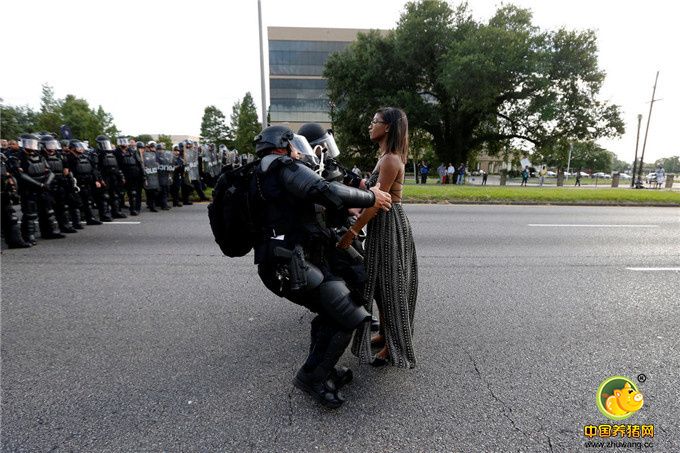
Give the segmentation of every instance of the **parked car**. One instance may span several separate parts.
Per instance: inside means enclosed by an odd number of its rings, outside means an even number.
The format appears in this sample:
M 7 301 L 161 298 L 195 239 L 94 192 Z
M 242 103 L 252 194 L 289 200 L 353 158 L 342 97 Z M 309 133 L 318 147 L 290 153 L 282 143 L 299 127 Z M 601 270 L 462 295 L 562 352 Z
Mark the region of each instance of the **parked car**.
M 628 179 L 628 180 L 632 179 L 632 176 L 625 173 L 619 173 L 619 177 L 622 179 Z
M 583 177 L 590 177 L 590 175 L 588 173 L 584 172 L 580 172 L 580 176 Z
M 654 172 L 650 172 L 650 173 L 646 175 L 645 179 L 646 179 L 647 184 L 652 184 L 650 183 L 656 182 L 656 173 Z
M 607 173 L 601 172 L 596 172 L 598 173 L 593 173 L 591 177 L 594 178 L 600 178 L 607 179 L 611 178 L 611 175 Z
M 568 172 L 569 171 L 564 171 L 564 175 L 565 177 L 572 176 L 572 173 Z
M 546 176 L 553 177 L 554 177 L 558 174 L 555 172 L 551 171 L 547 171 Z

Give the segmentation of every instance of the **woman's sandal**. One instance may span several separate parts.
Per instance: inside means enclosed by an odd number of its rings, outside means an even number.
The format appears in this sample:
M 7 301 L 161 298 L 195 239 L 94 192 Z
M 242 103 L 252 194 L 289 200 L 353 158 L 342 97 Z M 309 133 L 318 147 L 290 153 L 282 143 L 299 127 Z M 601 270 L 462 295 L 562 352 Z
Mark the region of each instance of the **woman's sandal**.
M 374 355 L 373 360 L 371 363 L 372 366 L 377 367 L 381 367 L 385 366 L 389 364 L 389 353 L 387 353 L 383 356 L 379 353 L 383 351 L 381 351 Z

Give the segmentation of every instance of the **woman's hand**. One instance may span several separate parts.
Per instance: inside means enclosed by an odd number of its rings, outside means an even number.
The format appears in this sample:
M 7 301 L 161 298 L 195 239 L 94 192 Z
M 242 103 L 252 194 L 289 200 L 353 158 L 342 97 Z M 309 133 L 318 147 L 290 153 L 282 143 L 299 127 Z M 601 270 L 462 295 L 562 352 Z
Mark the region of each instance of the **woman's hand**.
M 336 245 L 338 249 L 347 249 L 352 243 L 356 235 L 351 229 L 348 229 L 347 231 Z
M 362 209 L 360 208 L 349 208 L 348 211 L 349 216 L 351 216 L 355 218 L 357 218 L 360 216 Z
M 378 183 L 369 190 L 374 193 L 375 197 L 375 203 L 373 207 L 382 209 L 385 211 L 389 211 L 391 208 L 391 196 L 388 192 L 380 191 L 380 183 Z

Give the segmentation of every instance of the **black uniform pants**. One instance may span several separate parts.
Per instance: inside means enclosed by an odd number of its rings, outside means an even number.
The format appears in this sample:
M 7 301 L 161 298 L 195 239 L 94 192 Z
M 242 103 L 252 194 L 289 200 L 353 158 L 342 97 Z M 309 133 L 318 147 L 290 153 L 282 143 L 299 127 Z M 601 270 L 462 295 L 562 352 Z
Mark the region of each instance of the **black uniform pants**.
M 48 237 L 58 232 L 58 226 L 55 217 L 53 207 L 53 200 L 51 194 L 45 191 L 26 191 L 21 194 L 21 205 L 22 215 L 21 228 L 23 239 L 33 242 L 35 241 L 35 220 L 38 220 L 41 236 Z
M 105 200 L 110 206 L 111 212 L 114 216 L 120 214 L 120 205 L 122 201 L 122 190 L 123 186 L 122 181 L 118 175 L 114 174 L 106 174 L 104 177 L 105 186 L 104 195 Z
M 300 293 L 291 291 L 279 280 L 277 272 L 277 264 L 259 264 L 258 273 L 265 286 L 277 295 L 284 297 L 297 304 L 302 305 L 317 314 L 311 324 L 310 346 L 308 355 L 302 368 L 306 373 L 314 373 L 318 379 L 325 379 L 334 368 L 351 341 L 352 331 L 343 327 L 335 320 L 321 309 L 318 291 L 313 290 Z M 327 274 L 326 279 L 340 280 L 336 277 Z
M 129 208 L 130 212 L 139 212 L 141 209 L 142 196 L 143 184 L 143 176 L 139 175 L 128 174 L 125 175 L 126 181 L 125 190 L 127 194 L 128 198 Z

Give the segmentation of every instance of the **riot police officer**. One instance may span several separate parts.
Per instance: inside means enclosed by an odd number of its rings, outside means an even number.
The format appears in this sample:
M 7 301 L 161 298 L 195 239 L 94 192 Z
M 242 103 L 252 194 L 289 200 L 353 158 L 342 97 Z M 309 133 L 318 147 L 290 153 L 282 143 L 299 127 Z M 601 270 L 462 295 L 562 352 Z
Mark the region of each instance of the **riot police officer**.
M 147 208 L 152 212 L 159 212 L 156 208 L 156 203 L 160 187 L 159 182 L 159 176 L 158 172 L 159 168 L 158 160 L 156 150 L 156 144 L 154 141 L 150 141 L 144 149 L 143 156 L 145 179 L 144 187 L 145 185 Z M 140 150 L 144 145 L 142 142 L 138 142 L 137 146 Z
M 72 218 L 80 220 L 80 211 L 82 210 L 87 225 L 101 225 L 103 221 L 110 221 L 111 217 L 106 217 L 106 211 L 104 208 L 104 201 L 99 190 L 102 186 L 102 182 L 96 164 L 94 160 L 96 156 L 87 153 L 85 145 L 81 141 L 73 139 L 69 143 L 67 161 L 68 166 L 77 183 L 79 189 L 72 197 L 71 209 Z M 101 220 L 97 220 L 94 216 L 92 208 L 94 202 L 98 207 Z
M 2 232 L 5 241 L 9 248 L 25 248 L 32 245 L 24 241 L 22 237 L 18 221 L 18 217 L 14 209 L 13 205 L 18 203 L 19 199 L 16 181 L 10 172 L 7 163 L 7 158 L 4 152 L 8 151 L 8 146 L 4 146 L 0 155 L 0 163 L 1 191 L 0 198 L 2 209 L 0 216 Z
M 199 170 L 199 151 L 193 142 L 186 140 L 184 144 L 185 177 L 184 186 L 186 189 L 186 193 L 183 191 L 184 204 L 192 204 L 188 203 L 191 192 L 195 190 L 198 196 L 200 201 L 209 201 L 203 191 Z
M 21 201 L 22 218 L 21 223 L 21 231 L 24 241 L 33 245 L 37 243 L 35 233 L 35 221 L 38 220 L 42 239 L 64 238 L 65 236 L 59 232 L 52 204 L 52 198 L 49 191 L 54 181 L 54 176 L 46 162 L 39 152 L 39 138 L 33 134 L 23 134 L 21 138 L 22 148 L 18 156 L 12 159 L 10 168 L 19 184 L 19 190 Z
M 112 145 L 108 137 L 101 135 L 96 138 L 98 162 L 98 169 L 101 175 L 104 185 L 103 197 L 110 207 L 112 218 L 126 218 L 127 216 L 121 212 L 120 207 L 122 199 L 122 190 L 125 184 L 125 178 L 120 168 Z
M 170 188 L 170 191 L 172 198 L 173 207 L 179 207 L 183 206 L 180 193 L 183 185 L 184 167 L 184 161 L 180 151 L 179 145 L 174 145 L 172 150 L 173 160 L 173 166 L 174 168 L 172 178 L 172 184 Z
M 70 218 L 70 214 L 71 210 L 69 204 L 74 186 L 73 183 L 73 178 L 70 174 L 66 160 L 62 152 L 60 143 L 51 135 L 43 135 L 40 140 L 41 149 L 47 163 L 55 178 L 50 190 L 52 196 L 55 215 L 61 232 L 66 233 L 75 233 L 76 229 Z M 78 222 L 77 226 L 81 229 L 83 228 Z
M 276 294 L 304 306 L 317 314 L 312 323 L 309 354 L 304 364 L 295 376 L 294 385 L 309 394 L 324 406 L 337 409 L 344 400 L 337 390 L 352 379 L 351 371 L 344 368 L 336 370 L 335 366 L 349 344 L 353 330 L 363 321 L 370 318 L 370 314 L 360 305 L 362 301 L 354 300 L 345 282 L 340 276 L 344 270 L 337 267 L 335 258 L 337 235 L 324 224 L 317 214 L 317 203 L 331 210 L 344 211 L 351 207 L 378 207 L 390 209 L 390 196 L 376 187 L 368 191 L 348 187 L 337 182 L 329 183 L 298 159 L 299 147 L 294 144 L 297 136 L 285 126 L 271 126 L 264 129 L 255 139 L 257 153 L 262 159 L 258 165 L 250 190 L 262 228 L 261 238 L 255 242 L 255 262 L 258 266 L 258 273 L 266 287 Z
M 117 139 L 117 148 L 115 154 L 120 168 L 125 178 L 125 189 L 128 196 L 129 210 L 130 216 L 137 216 L 141 208 L 141 203 L 142 191 L 144 183 L 144 170 L 142 160 L 135 147 L 131 148 L 129 138 L 124 136 L 119 136 Z
M 172 151 L 168 150 L 164 150 L 163 144 L 159 142 L 156 147 L 157 149 L 159 186 L 158 204 L 162 210 L 169 210 L 168 199 L 171 187 L 173 182 L 172 180 L 174 169 L 174 157 Z

